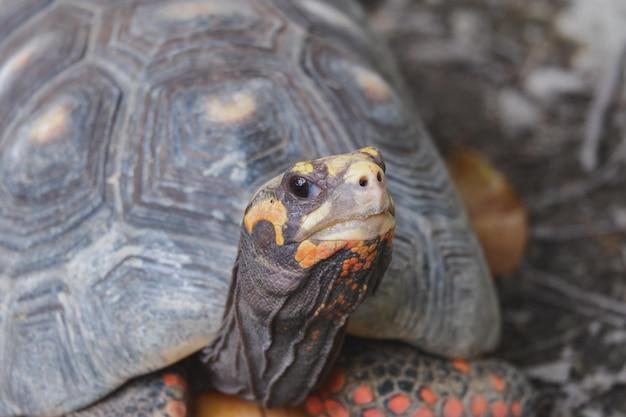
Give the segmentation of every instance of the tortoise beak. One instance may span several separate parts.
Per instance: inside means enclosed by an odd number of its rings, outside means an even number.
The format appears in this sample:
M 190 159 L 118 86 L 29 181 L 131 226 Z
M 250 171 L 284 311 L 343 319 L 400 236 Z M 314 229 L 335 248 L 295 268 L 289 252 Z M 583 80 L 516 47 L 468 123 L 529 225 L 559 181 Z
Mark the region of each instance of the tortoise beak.
M 353 163 L 347 166 L 341 183 L 332 190 L 325 203 L 317 209 L 303 217 L 300 228 L 295 237 L 298 242 L 309 238 L 320 240 L 367 240 L 376 238 L 385 234 L 395 227 L 394 204 L 386 185 L 385 174 L 381 166 L 366 158 L 355 155 Z

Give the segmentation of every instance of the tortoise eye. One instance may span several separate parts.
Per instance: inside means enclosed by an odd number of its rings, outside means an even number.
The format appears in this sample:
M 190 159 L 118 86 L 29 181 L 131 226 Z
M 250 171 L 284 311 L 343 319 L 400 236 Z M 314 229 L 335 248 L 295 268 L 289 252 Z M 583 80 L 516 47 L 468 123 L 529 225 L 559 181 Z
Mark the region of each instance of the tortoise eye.
M 303 199 L 307 199 L 313 197 L 319 193 L 318 187 L 306 178 L 301 176 L 294 176 L 289 179 L 289 191 L 294 195 L 298 197 Z

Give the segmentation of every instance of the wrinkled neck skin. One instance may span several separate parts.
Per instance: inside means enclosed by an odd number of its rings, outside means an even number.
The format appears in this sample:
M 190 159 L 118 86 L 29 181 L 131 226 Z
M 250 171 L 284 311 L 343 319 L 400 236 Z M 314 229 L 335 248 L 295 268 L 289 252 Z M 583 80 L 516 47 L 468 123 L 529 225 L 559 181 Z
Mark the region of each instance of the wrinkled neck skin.
M 266 407 L 300 404 L 325 376 L 334 362 L 341 348 L 349 316 L 365 297 L 375 289 L 390 261 L 391 251 L 388 240 L 375 239 L 364 243 L 378 247 L 374 260 L 369 268 L 342 275 L 343 260 L 355 257 L 355 252 L 348 247 L 307 269 L 300 268 L 294 258 L 298 243 L 289 244 L 269 251 L 255 248 L 253 240 L 243 232 L 223 322 L 218 337 L 205 351 L 205 362 L 209 371 L 211 384 L 218 390 L 255 401 Z

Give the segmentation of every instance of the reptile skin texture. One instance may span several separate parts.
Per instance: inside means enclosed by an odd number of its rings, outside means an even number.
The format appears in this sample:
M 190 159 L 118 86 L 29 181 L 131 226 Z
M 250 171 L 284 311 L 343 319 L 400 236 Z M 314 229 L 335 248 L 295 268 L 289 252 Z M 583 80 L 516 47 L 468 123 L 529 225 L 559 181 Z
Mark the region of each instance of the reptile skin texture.
M 318 417 L 384 417 L 389 416 L 410 417 L 520 417 L 532 415 L 533 394 L 529 383 L 521 373 L 505 363 L 494 360 L 478 360 L 474 361 L 448 360 L 425 354 L 411 347 L 391 342 L 378 342 L 351 338 L 334 371 L 316 393 L 308 397 L 305 406 L 308 415 Z

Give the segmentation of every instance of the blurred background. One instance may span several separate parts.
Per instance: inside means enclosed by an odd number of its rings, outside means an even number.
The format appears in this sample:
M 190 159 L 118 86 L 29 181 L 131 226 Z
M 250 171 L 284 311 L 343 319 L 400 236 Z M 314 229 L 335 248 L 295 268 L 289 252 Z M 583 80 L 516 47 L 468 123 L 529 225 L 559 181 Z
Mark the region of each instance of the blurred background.
M 626 1 L 615 0 L 364 0 L 372 27 L 393 49 L 417 106 L 436 143 L 445 156 L 485 248 L 500 291 L 505 320 L 503 343 L 497 355 L 525 369 L 541 391 L 540 416 L 626 416 L 626 133 L 625 91 Z

